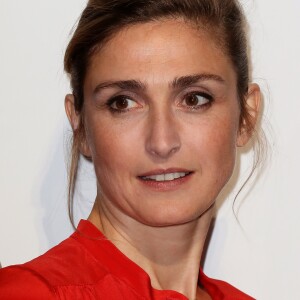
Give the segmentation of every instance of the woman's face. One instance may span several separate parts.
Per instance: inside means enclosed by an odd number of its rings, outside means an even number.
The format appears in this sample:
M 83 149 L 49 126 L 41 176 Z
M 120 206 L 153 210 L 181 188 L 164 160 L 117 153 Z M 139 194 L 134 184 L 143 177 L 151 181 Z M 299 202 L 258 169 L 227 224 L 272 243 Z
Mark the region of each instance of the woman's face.
M 232 174 L 235 160 L 236 147 L 239 137 L 239 109 L 236 85 L 236 76 L 232 64 L 210 35 L 179 20 L 167 20 L 158 22 L 134 25 L 121 31 L 92 57 L 84 85 L 84 112 L 86 135 L 86 155 L 91 155 L 95 168 L 98 184 L 98 198 L 102 207 L 118 218 L 134 219 L 142 223 L 155 226 L 162 226 L 186 223 L 196 219 L 214 203 L 215 199 Z

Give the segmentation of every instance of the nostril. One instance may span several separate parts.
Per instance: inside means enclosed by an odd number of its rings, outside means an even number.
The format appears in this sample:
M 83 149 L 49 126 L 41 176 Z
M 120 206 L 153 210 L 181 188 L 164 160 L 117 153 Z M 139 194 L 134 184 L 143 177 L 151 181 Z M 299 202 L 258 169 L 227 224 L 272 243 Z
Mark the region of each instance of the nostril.
M 148 133 L 146 143 L 146 149 L 148 153 L 157 157 L 166 158 L 175 153 L 179 150 L 181 146 L 179 128 L 175 116 L 171 115 L 169 111 L 157 111 L 153 112 L 149 118 L 148 128 Z
M 179 151 L 180 147 L 179 143 L 178 145 L 167 146 L 163 148 L 162 146 L 161 148 L 155 147 L 151 147 L 148 151 L 150 154 L 156 156 L 166 158 L 174 154 Z

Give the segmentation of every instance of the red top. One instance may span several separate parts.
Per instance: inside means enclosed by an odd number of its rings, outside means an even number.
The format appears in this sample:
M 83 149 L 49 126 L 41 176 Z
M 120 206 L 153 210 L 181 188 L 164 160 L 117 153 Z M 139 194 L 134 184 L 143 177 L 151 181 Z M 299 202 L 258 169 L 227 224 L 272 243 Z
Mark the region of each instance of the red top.
M 188 300 L 185 296 L 177 292 L 168 290 L 157 290 L 151 287 L 150 279 L 147 273 L 124 255 L 89 221 L 81 220 L 78 227 L 78 231 L 74 233 L 67 239 L 41 256 L 22 265 L 11 266 L 0 270 L 0 300 L 14 299 L 31 300 L 35 299 L 88 300 L 94 300 L 98 299 L 113 300 L 127 299 L 134 300 Z M 200 269 L 199 282 L 214 300 L 249 300 L 253 299 L 225 282 L 208 278 Z

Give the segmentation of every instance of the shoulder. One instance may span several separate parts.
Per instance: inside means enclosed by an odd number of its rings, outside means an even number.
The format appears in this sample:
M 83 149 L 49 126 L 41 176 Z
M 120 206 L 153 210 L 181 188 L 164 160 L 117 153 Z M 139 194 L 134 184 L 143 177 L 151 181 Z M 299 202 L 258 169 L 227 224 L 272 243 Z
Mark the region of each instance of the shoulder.
M 43 276 L 50 285 L 71 285 L 94 284 L 106 275 L 107 271 L 103 267 L 100 262 L 95 259 L 92 254 L 75 239 L 72 234 L 72 236 L 65 240 L 63 242 L 51 249 L 43 255 L 25 264 L 29 268 L 34 270 Z
M 254 300 L 254 298 L 253 298 L 239 290 L 230 284 L 224 281 L 216 279 L 214 279 L 207 277 L 201 270 L 200 278 L 201 276 L 200 281 L 201 283 L 209 293 L 210 295 L 215 297 L 212 299 L 233 300 Z
M 44 279 L 32 270 L 27 269 L 21 266 L 10 266 L 12 267 L 7 267 L 0 270 L 0 299 L 7 300 L 13 299 L 17 300 L 36 299 L 53 299 L 56 297 L 54 292 Z
M 25 264 L 7 267 L 0 270 L 0 299 L 28 299 L 24 296 L 25 290 L 30 295 L 30 299 L 53 299 L 57 291 L 63 286 L 80 286 L 93 285 L 101 280 L 107 275 L 107 271 L 102 267 L 87 250 L 71 236 L 67 239 L 44 254 Z

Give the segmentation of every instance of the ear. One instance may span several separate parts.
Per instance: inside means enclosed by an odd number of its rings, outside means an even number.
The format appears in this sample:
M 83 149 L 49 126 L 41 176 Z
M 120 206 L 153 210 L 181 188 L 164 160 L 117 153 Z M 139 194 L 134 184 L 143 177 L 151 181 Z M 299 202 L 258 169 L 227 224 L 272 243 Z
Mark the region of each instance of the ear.
M 70 124 L 73 130 L 73 132 L 79 129 L 80 120 L 80 116 L 79 113 L 76 112 L 75 107 L 75 100 L 73 95 L 71 94 L 67 94 L 65 98 L 65 110 Z
M 75 110 L 75 100 L 74 95 L 70 94 L 67 94 L 65 98 L 65 110 L 69 121 L 73 131 L 74 138 L 74 142 L 77 142 L 79 149 L 80 153 L 86 157 L 87 158 L 91 158 L 91 152 L 87 142 L 86 139 L 85 131 L 82 125 L 81 120 L 81 114 Z
M 246 104 L 245 107 L 248 118 L 244 118 L 241 122 L 239 131 L 236 144 L 239 147 L 241 147 L 247 144 L 247 143 L 250 139 L 252 135 L 259 115 L 259 111 L 261 100 L 261 96 L 260 87 L 256 84 L 250 84 L 248 89 L 248 93 L 245 100 Z

